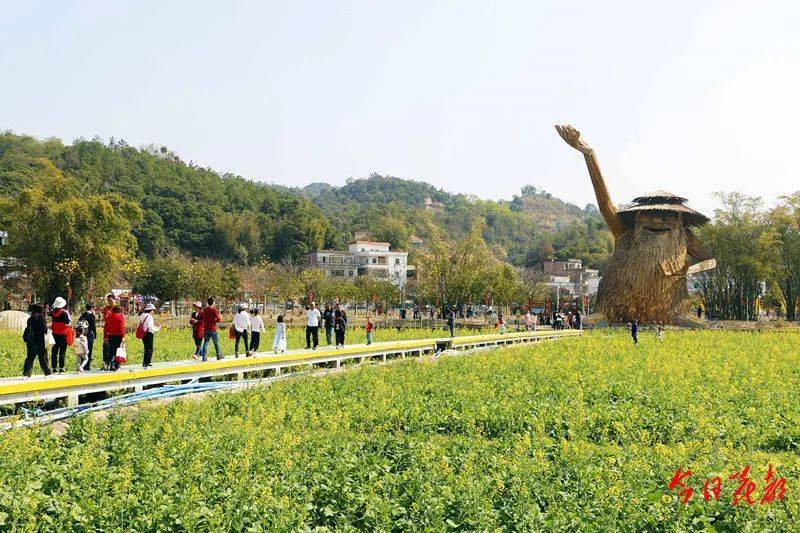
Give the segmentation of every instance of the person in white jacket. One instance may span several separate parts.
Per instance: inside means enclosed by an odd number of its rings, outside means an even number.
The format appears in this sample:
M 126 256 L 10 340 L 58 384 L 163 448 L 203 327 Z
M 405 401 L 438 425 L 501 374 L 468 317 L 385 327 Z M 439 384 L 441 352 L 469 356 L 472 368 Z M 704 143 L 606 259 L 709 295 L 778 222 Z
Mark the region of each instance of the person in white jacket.
M 155 323 L 153 313 L 156 309 L 152 303 L 148 303 L 140 316 L 137 328 L 142 328 L 143 332 L 143 368 L 147 368 L 151 366 L 154 349 L 154 334 L 159 328 Z
M 251 353 L 257 352 L 260 344 L 260 337 L 261 333 L 264 329 L 264 323 L 262 318 L 259 314 L 258 308 L 254 308 L 251 312 L 251 332 L 250 347 Z
M 285 353 L 287 345 L 285 325 L 283 315 L 279 315 L 277 318 L 277 322 L 273 342 L 273 349 L 275 353 Z
M 247 357 L 251 356 L 248 335 L 248 331 L 251 327 L 251 319 L 245 304 L 240 304 L 238 311 L 234 316 L 233 322 L 235 338 L 235 357 L 239 358 L 239 348 L 240 340 L 243 338 L 245 354 Z

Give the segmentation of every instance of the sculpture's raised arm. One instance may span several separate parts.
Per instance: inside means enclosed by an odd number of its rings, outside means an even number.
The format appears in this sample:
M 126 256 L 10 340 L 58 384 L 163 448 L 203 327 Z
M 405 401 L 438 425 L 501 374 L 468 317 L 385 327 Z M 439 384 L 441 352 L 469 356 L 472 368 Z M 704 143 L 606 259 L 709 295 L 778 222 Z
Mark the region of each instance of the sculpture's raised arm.
M 580 132 L 573 127 L 568 125 L 564 126 L 555 125 L 560 136 L 572 147 L 584 154 L 585 159 L 596 197 L 599 209 L 609 229 L 618 238 L 622 233 L 622 226 L 617 216 L 617 211 L 616 207 L 612 201 L 601 173 L 597 158 L 593 149 L 580 137 Z

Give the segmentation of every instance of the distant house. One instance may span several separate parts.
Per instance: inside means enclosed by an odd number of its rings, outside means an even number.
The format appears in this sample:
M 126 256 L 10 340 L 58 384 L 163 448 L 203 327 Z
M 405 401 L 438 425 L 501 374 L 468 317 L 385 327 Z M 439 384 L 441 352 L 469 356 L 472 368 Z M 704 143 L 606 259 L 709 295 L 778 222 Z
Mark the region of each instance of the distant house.
M 308 266 L 322 270 L 326 276 L 349 278 L 354 278 L 360 276 L 369 276 L 379 279 L 388 280 L 400 287 L 404 286 L 407 280 L 408 262 L 407 264 L 408 252 L 390 251 L 390 243 L 364 240 L 357 240 L 348 246 L 348 252 L 328 250 L 319 251 L 308 255 Z
M 425 197 L 424 202 L 424 208 L 427 210 L 431 210 L 438 209 L 443 207 L 443 204 L 439 202 L 434 200 L 430 197 Z
M 567 260 L 551 260 L 543 262 L 543 269 L 544 273 L 547 278 L 547 284 L 552 287 L 565 288 L 575 295 L 579 295 L 583 294 L 590 295 L 596 294 L 600 279 L 598 270 L 583 268 L 581 259 L 569 259 Z
M 424 245 L 424 240 L 419 237 L 415 235 L 412 235 L 409 240 L 411 248 L 422 248 Z

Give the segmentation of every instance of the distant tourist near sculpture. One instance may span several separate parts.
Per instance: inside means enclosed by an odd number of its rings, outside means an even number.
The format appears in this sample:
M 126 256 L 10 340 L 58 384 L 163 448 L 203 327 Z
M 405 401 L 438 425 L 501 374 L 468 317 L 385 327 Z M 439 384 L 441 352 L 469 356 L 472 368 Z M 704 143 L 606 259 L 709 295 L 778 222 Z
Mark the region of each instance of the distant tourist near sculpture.
M 615 248 L 600 283 L 597 296 L 598 308 L 610 322 L 629 322 L 636 319 L 641 323 L 656 322 L 673 323 L 677 316 L 688 310 L 688 295 L 686 275 L 714 268 L 716 264 L 689 227 L 705 224 L 710 219 L 685 205 L 686 199 L 662 190 L 657 191 L 633 199 L 633 205 L 618 210 L 611 200 L 594 151 L 573 126 L 556 126 L 559 135 L 571 146 L 584 154 L 600 212 L 615 238 Z M 689 267 L 688 255 L 698 262 Z

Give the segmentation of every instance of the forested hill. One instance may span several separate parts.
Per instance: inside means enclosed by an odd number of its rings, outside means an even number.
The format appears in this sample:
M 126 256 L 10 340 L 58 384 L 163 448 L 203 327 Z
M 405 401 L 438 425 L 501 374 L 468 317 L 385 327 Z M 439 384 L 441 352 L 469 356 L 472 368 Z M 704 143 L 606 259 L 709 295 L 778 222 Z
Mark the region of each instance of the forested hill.
M 528 185 L 510 201 L 493 201 L 442 191 L 427 183 L 372 174 L 369 178 L 350 180 L 341 188 L 318 182 L 299 189 L 251 181 L 232 174 L 223 174 L 185 162 L 165 147 L 134 148 L 121 141 L 77 140 L 69 146 L 56 139 L 40 140 L 7 132 L 0 134 L 0 195 L 9 197 L 30 186 L 44 186 L 53 175 L 64 176 L 78 191 L 117 192 L 141 205 L 144 215 L 143 222 L 132 230 L 137 239 L 140 254 L 151 257 L 174 249 L 192 256 L 211 257 L 247 264 L 262 260 L 302 262 L 308 252 L 322 247 L 341 248 L 359 231 L 368 232 L 373 238 L 386 240 L 399 248 L 409 248 L 412 234 L 426 240 L 437 233 L 447 239 L 463 235 L 476 218 L 484 221 L 484 236 L 498 257 L 518 265 L 534 266 L 544 254 L 562 258 L 579 257 L 592 266 L 600 266 L 611 250 L 612 240 L 593 205 L 582 209 Z
M 427 183 L 373 174 L 370 178 L 350 180 L 341 188 L 322 183 L 312 183 L 301 190 L 318 207 L 324 211 L 336 230 L 349 228 L 348 237 L 355 231 L 367 232 L 377 239 L 388 241 L 399 247 L 407 247 L 412 234 L 427 240 L 435 230 L 446 236 L 461 237 L 476 218 L 485 221 L 484 236 L 498 257 L 520 266 L 533 266 L 541 260 L 544 251 L 557 258 L 579 257 L 592 266 L 600 266 L 612 249 L 613 242 L 596 208 L 592 204 L 582 208 L 565 202 L 532 186 L 526 186 L 509 201 L 482 200 L 473 196 L 448 193 Z

